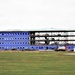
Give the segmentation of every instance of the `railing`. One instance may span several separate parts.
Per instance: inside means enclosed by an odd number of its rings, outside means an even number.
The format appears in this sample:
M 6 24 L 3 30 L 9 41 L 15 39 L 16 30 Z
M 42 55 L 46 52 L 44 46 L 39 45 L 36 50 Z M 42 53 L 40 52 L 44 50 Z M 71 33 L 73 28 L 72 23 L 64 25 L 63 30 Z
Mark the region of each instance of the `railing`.
M 29 35 L 32 37 L 75 37 L 75 35 L 59 35 L 61 36 L 57 35 Z
M 69 39 L 67 40 L 29 40 L 32 41 L 75 41 L 75 39 Z

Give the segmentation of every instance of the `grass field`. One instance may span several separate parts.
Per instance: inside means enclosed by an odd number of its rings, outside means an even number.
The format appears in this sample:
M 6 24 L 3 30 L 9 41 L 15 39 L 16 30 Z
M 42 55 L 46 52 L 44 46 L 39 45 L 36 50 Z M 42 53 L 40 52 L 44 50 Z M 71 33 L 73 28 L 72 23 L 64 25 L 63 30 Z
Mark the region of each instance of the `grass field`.
M 0 75 L 75 75 L 75 56 L 63 55 L 66 53 L 64 52 L 24 52 L 26 51 L 18 52 L 13 52 L 15 51 L 11 52 L 12 51 L 8 52 L 0 52 Z

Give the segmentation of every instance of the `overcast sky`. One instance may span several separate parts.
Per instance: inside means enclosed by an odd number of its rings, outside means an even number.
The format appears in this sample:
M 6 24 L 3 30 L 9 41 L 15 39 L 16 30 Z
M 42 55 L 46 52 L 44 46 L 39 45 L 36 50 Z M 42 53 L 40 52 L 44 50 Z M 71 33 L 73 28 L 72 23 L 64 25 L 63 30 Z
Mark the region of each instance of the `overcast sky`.
M 45 29 L 49 28 L 47 29 L 52 28 L 61 28 L 65 29 L 63 28 L 68 29 L 68 28 L 70 29 L 74 29 L 75 27 L 75 0 L 0 0 L 0 30 L 15 29 L 21 29 L 19 30 L 26 29 L 42 29 L 45 28 L 43 29 L 47 28 Z

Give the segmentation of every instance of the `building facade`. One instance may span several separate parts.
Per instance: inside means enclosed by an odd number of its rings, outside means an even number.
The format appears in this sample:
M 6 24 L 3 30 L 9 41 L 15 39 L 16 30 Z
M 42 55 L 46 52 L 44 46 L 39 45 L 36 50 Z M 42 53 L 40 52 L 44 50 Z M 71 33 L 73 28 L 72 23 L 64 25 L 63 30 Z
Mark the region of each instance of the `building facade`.
M 15 49 L 18 50 L 28 50 L 26 49 L 31 50 L 45 50 L 49 49 L 47 50 L 54 49 L 56 50 L 59 46 L 65 46 L 65 48 L 67 48 L 69 50 L 74 50 L 75 46 L 75 30 L 54 30 L 44 31 L 40 30 L 42 31 L 0 31 L 0 50 L 11 50 Z
M 11 50 L 11 49 L 24 50 L 25 48 L 25 47 L 29 46 L 29 32 L 15 31 L 5 31 L 7 32 L 3 31 L 5 32 L 0 32 L 0 50 Z

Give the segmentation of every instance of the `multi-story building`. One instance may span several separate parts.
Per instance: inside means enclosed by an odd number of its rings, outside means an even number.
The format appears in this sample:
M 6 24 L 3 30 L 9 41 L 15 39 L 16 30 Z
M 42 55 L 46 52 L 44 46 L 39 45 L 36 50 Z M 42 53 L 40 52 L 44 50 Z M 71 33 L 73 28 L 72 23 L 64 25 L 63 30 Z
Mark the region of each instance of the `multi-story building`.
M 60 46 L 64 46 L 69 50 L 74 50 L 75 44 L 75 30 L 45 30 L 47 31 L 43 30 L 38 30 L 40 31 L 37 30 L 35 31 L 0 31 L 0 50 L 11 50 L 15 49 L 20 50 L 27 50 L 25 49 L 32 50 L 38 50 L 42 49 L 40 50 L 55 49 L 55 50 Z

